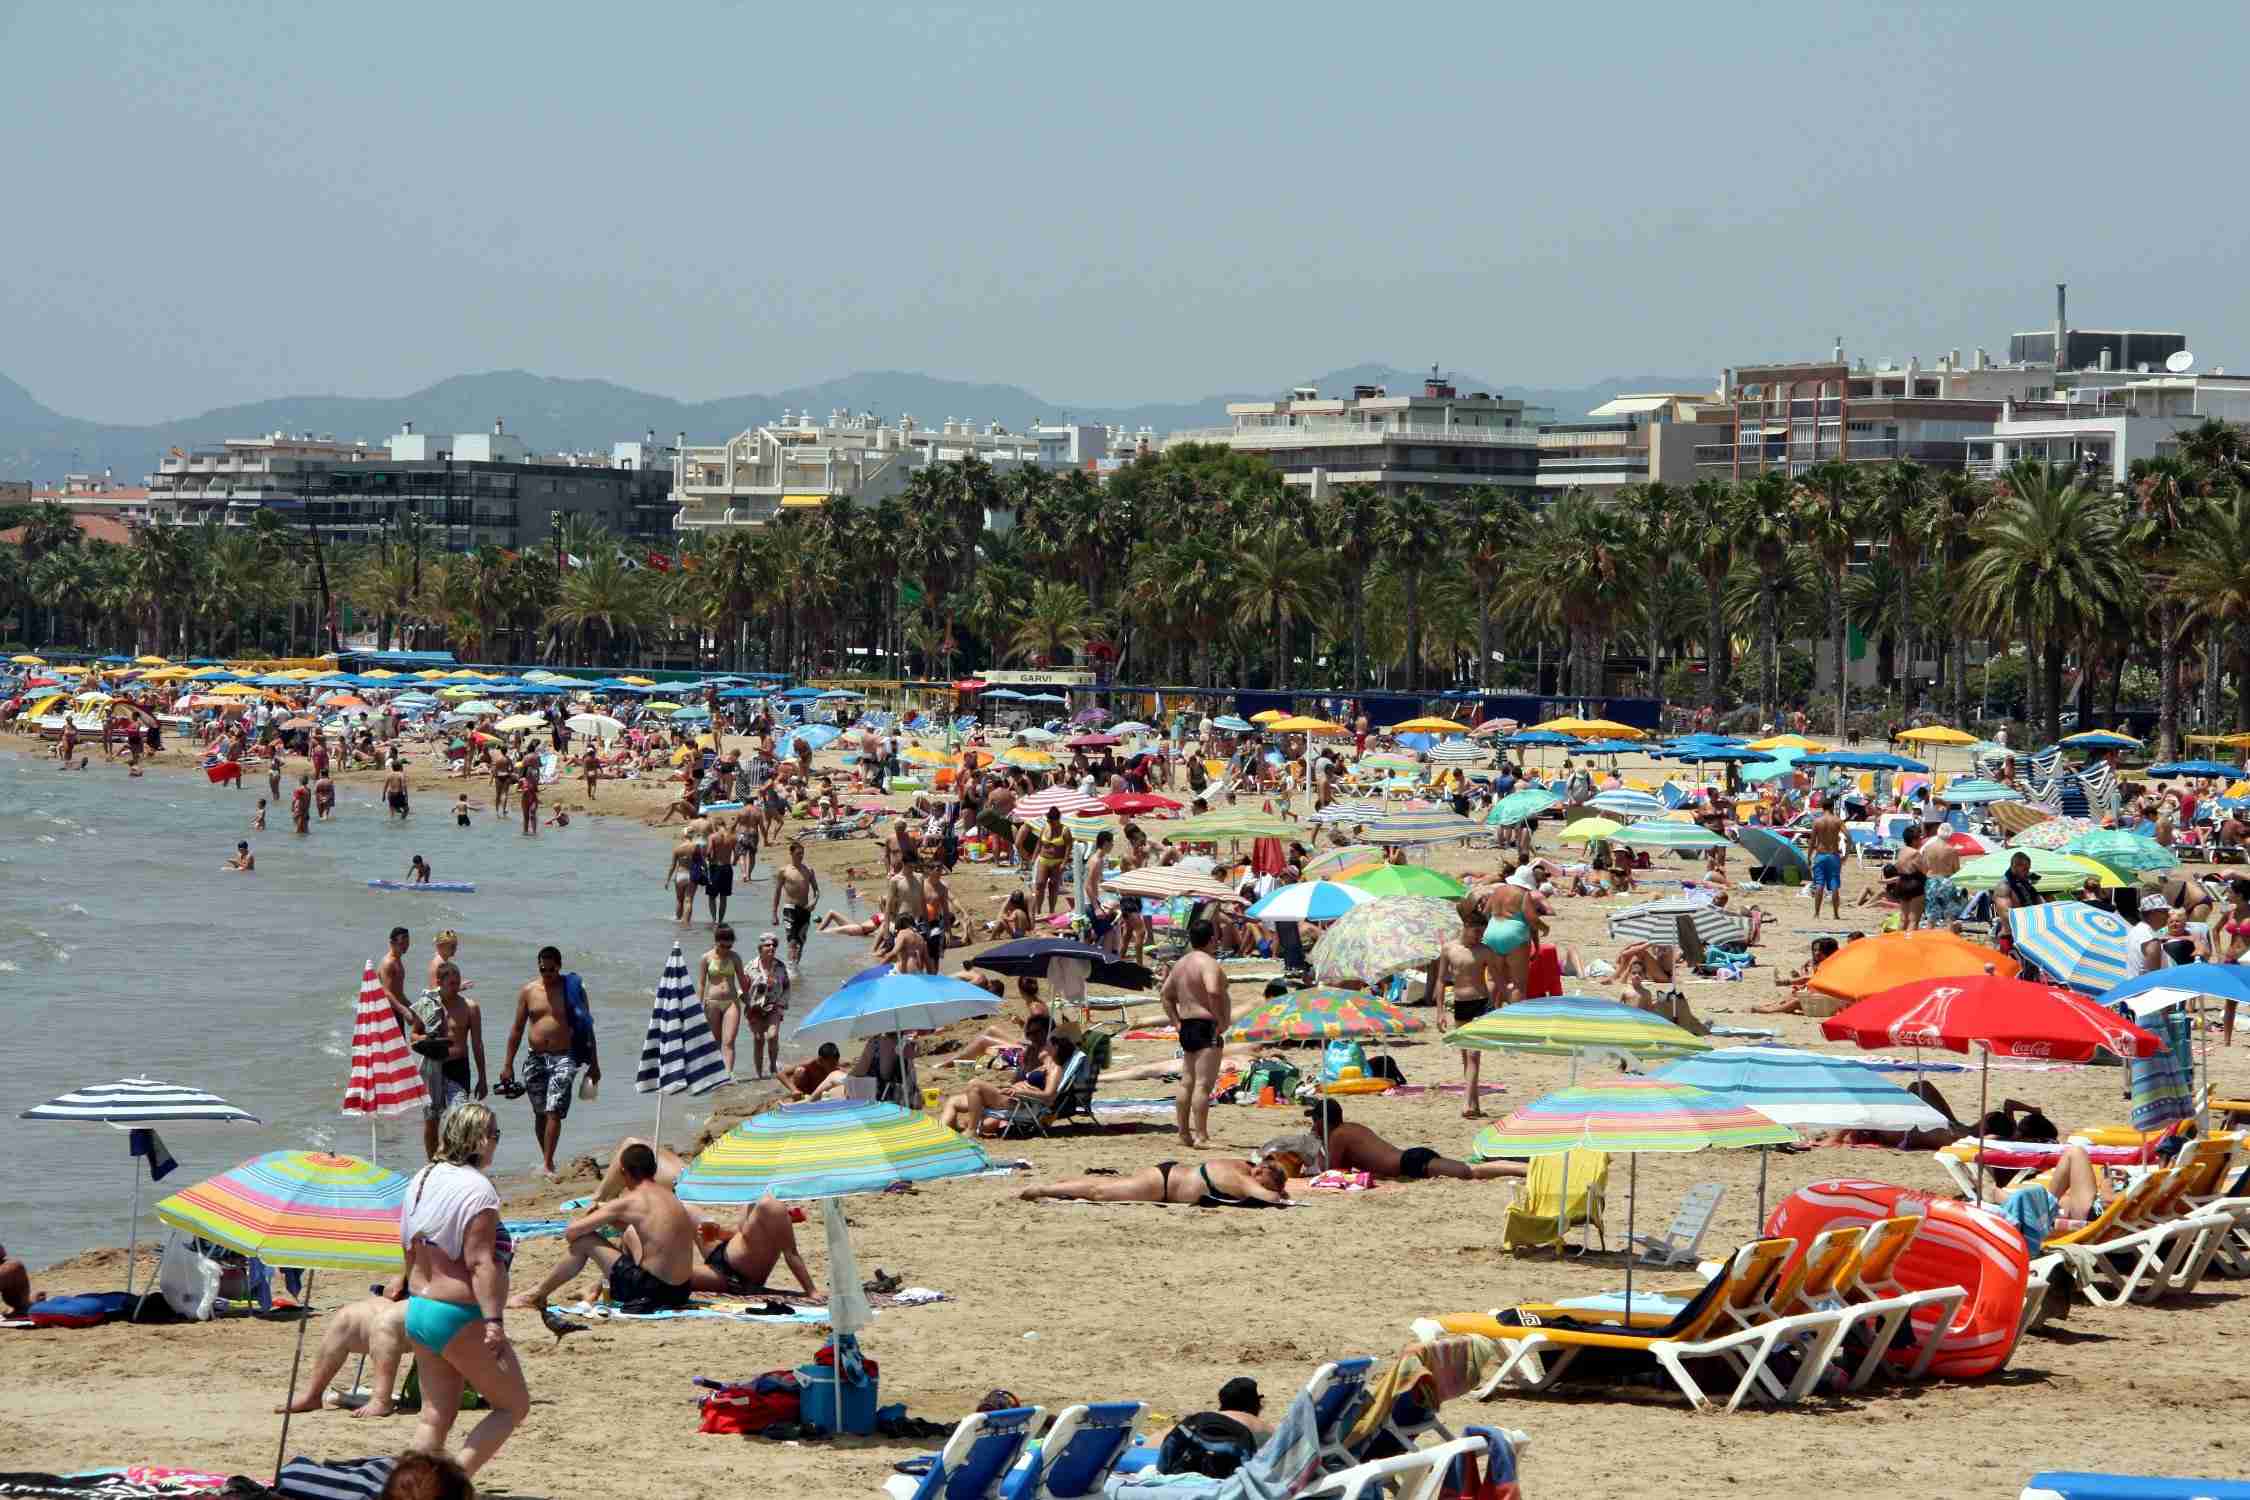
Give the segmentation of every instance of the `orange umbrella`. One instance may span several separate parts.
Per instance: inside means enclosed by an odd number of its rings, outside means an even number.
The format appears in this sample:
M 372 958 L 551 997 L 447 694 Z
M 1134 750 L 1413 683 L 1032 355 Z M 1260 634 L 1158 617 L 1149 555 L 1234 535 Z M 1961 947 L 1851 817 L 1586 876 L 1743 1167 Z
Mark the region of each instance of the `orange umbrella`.
M 1942 929 L 1880 934 L 1849 943 L 1815 969 L 1807 984 L 1809 989 L 1852 1002 L 1907 983 L 1982 976 L 1989 969 L 2012 978 L 2016 965 L 2003 954 Z

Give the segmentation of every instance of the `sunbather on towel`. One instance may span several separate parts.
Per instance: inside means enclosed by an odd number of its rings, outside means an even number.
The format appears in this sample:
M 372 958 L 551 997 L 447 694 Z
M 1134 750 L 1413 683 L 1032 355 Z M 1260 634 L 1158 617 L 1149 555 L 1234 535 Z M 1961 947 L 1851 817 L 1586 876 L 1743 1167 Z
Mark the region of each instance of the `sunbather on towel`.
M 630 1184 L 623 1193 L 574 1220 L 564 1231 L 569 1253 L 536 1289 L 511 1299 L 510 1306 L 542 1308 L 552 1294 L 592 1262 L 606 1274 L 610 1297 L 626 1312 L 645 1313 L 680 1308 L 690 1299 L 692 1273 L 699 1262 L 696 1225 L 669 1185 L 658 1180 L 659 1166 L 655 1153 L 647 1145 L 633 1144 L 621 1150 L 616 1163 Z M 620 1244 L 611 1246 L 599 1234 L 605 1228 L 621 1229 Z
M 288 1407 L 275 1407 L 276 1412 L 308 1413 L 321 1410 L 329 1387 L 350 1355 L 367 1355 L 373 1360 L 373 1375 L 368 1402 L 350 1412 L 354 1417 L 380 1417 L 393 1413 L 393 1394 L 403 1356 L 407 1353 L 406 1301 L 378 1295 L 360 1298 L 325 1315 L 326 1328 L 305 1393 Z
M 1327 1142 L 1329 1167 L 1334 1170 L 1365 1171 L 1377 1179 L 1410 1180 L 1443 1177 L 1465 1180 L 1484 1180 L 1525 1177 L 1527 1168 L 1520 1162 L 1483 1162 L 1472 1164 L 1445 1157 L 1426 1147 L 1397 1148 L 1363 1125 L 1345 1123 L 1340 1105 L 1333 1099 L 1316 1100 L 1306 1111 Z
M 35 1300 L 33 1293 L 28 1269 L 21 1260 L 7 1255 L 5 1247 L 0 1245 L 0 1302 L 12 1316 L 21 1316 Z
M 770 1197 L 746 1206 L 734 1234 L 707 1245 L 692 1272 L 691 1283 L 695 1291 L 733 1295 L 753 1295 L 768 1291 L 767 1282 L 777 1261 L 785 1263 L 809 1299 L 818 1297 L 809 1269 L 797 1248 L 790 1210 Z
M 1215 1158 L 1200 1163 L 1164 1162 L 1115 1177 L 1083 1177 L 1025 1188 L 1018 1196 L 1025 1201 L 1051 1199 L 1096 1202 L 1141 1202 L 1178 1204 L 1200 1207 L 1247 1207 L 1287 1205 L 1286 1181 L 1291 1160 L 1278 1156 L 1258 1165 L 1242 1159 Z

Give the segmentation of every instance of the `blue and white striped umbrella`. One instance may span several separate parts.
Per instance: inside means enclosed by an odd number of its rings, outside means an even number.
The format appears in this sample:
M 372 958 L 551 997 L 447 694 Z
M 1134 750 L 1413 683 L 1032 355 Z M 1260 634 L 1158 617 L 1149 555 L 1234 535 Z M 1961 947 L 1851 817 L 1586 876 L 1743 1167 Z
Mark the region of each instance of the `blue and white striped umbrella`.
M 1651 1076 L 1725 1095 L 1780 1123 L 1806 1130 L 1865 1130 L 1889 1132 L 1942 1129 L 1948 1121 L 1917 1096 L 1855 1060 L 1791 1048 L 1750 1046 L 1719 1049 L 1678 1059 L 1653 1070 Z
M 1634 847 L 1681 850 L 1725 847 L 1729 842 L 1725 837 L 1697 824 L 1671 821 L 1654 821 L 1633 824 L 1610 836 L 1610 841 Z
M 664 1094 L 708 1092 L 729 1081 L 720 1047 L 694 989 L 681 945 L 673 944 L 655 992 L 635 1083 L 636 1092 L 658 1094 L 659 1132 Z
M 1277 889 L 1250 907 L 1247 914 L 1253 920 L 1272 922 L 1325 922 L 1334 920 L 1356 907 L 1379 898 L 1376 893 L 1337 882 L 1314 880 L 1294 884 Z
M 1466 740 L 1459 738 L 1448 738 L 1427 751 L 1428 757 L 1434 763 L 1442 765 L 1468 765 L 1477 763 L 1487 758 L 1488 752 Z
M 1212 727 L 1238 734 L 1255 732 L 1255 726 L 1235 715 L 1221 715 L 1211 720 Z
M 1481 830 L 1477 823 L 1447 811 L 1434 810 L 1420 813 L 1400 813 L 1369 822 L 1364 828 L 1364 836 L 1368 842 L 1387 845 L 1416 846 L 1448 842 L 1476 836 Z
M 1316 824 L 1349 824 L 1370 822 L 1384 817 L 1385 805 L 1379 798 L 1340 798 L 1310 815 L 1309 821 Z
M 1937 801 L 1958 806 L 1983 805 L 1996 802 L 2025 800 L 2022 792 L 1986 779 L 1965 778 L 1950 783 L 1935 796 Z
M 2129 925 L 2116 914 L 2081 902 L 2069 901 L 2014 908 L 2008 914 L 2018 950 L 2059 983 L 2098 996 L 2123 982 L 2132 971 L 2128 956 Z
M 1592 797 L 1587 805 L 1600 812 L 1621 819 L 1634 819 L 1660 817 L 1670 810 L 1663 800 L 1649 793 L 1623 788 L 1600 792 Z

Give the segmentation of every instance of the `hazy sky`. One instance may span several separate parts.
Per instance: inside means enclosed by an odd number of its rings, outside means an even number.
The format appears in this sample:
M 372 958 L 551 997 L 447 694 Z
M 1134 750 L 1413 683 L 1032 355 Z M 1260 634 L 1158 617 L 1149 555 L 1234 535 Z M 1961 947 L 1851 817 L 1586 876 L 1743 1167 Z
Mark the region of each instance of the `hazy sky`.
M 157 3 L 0 0 L 0 137 L 9 143 L 0 267 L 0 369 L 66 414 L 140 422 L 283 393 L 400 394 L 447 375 L 502 367 L 610 379 L 687 398 L 766 390 L 876 367 L 1020 384 L 1057 402 L 1116 403 L 1270 387 L 1367 358 L 1552 385 L 1824 353 L 1834 335 L 1873 358 L 1991 345 L 2050 320 L 2054 281 L 2071 281 L 2074 324 L 2185 330 L 2205 360 L 2250 369 L 2238 91 L 2250 6 L 2230 4 L 1678 4 L 1167 5 L 880 9 L 825 3 Z

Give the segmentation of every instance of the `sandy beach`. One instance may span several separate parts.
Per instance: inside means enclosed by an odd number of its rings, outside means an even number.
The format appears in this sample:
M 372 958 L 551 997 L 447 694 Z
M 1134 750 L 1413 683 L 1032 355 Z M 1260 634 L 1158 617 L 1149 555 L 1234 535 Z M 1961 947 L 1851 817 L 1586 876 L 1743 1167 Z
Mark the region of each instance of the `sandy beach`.
M 994 1159 L 1030 1161 L 1033 1171 L 847 1201 L 860 1268 L 945 1292 L 944 1303 L 882 1312 L 862 1341 L 881 1367 L 882 1400 L 948 1425 L 996 1385 L 1052 1409 L 1087 1399 L 1146 1400 L 1154 1433 L 1182 1413 L 1212 1407 L 1224 1379 L 1253 1375 L 1274 1412 L 1324 1359 L 1397 1353 L 1415 1316 L 1602 1291 L 1622 1283 L 1619 1257 L 1517 1258 L 1498 1247 L 1508 1183 L 1415 1182 L 1350 1196 L 1309 1193 L 1283 1213 L 1018 1202 L 1026 1182 L 1182 1155 L 1162 1119 L 1130 1131 L 991 1143 Z M 1515 1426 L 1531 1434 L 1527 1495 L 1782 1495 L 1844 1486 L 1930 1496 L 2013 1496 L 2031 1471 L 2048 1467 L 2226 1475 L 2245 1471 L 2235 1416 L 2250 1390 L 2238 1351 L 2250 1333 L 2250 1299 L 2216 1277 L 2190 1298 L 2115 1311 L 2085 1308 L 2025 1341 L 2001 1375 L 1975 1383 L 1884 1388 L 1777 1411 L 1702 1417 L 1655 1391 L 1449 1405 L 1446 1422 Z M 935 1444 L 859 1439 L 790 1444 L 697 1435 L 692 1377 L 743 1378 L 808 1362 L 824 1335 L 811 1327 L 713 1322 L 602 1325 L 557 1345 L 530 1312 L 509 1315 L 534 1397 L 530 1418 L 482 1477 L 492 1493 L 535 1497 L 873 1493 L 892 1463 Z M 63 1471 L 137 1461 L 269 1474 L 294 1325 L 282 1317 L 175 1326 L 5 1333 L 0 1445 L 6 1468 Z M 1705 1020 L 1774 1025 L 1785 1043 L 1826 1047 L 1813 1020 L 1748 1016 L 1807 950 L 1810 903 L 1795 889 L 1770 892 L 1759 966 L 1742 984 L 1688 978 L 1681 986 Z M 1639 1227 L 1660 1228 L 1689 1186 L 1710 1180 L 1727 1190 L 1705 1250 L 1722 1251 L 1753 1234 L 1759 1161 L 1748 1152 L 1641 1158 Z M 2125 1117 L 2117 1068 L 1996 1069 L 1993 1090 L 2039 1104 L 2066 1130 Z M 1926 1154 L 1827 1148 L 1772 1157 L 1772 1197 L 1827 1176 L 1865 1176 L 1941 1191 L 1946 1181 Z M 1394 1141 L 1465 1155 L 1473 1131 L 1455 1094 L 1348 1100 L 1349 1112 Z M 290 1449 L 334 1460 L 397 1451 L 411 1435 L 411 1417 L 362 1422 L 328 1411 L 296 1419 Z M 1500 1114 L 1562 1083 L 1567 1062 L 1486 1055 L 1487 1112 Z M 1238 1155 L 1299 1126 L 1295 1111 L 1219 1106 L 1211 1114 L 1219 1151 Z M 1561 901 L 1556 935 L 1591 957 L 1613 955 L 1603 918 L 1644 894 Z M 46 1293 L 121 1286 L 121 1250 L 92 1250 L 36 1275 Z M 1460 1065 L 1432 1031 L 1394 1051 L 1413 1084 L 1454 1082 Z M 559 1200 L 592 1187 L 588 1173 L 561 1187 L 504 1182 L 510 1218 L 553 1218 Z M 879 864 L 872 841 L 810 845 L 825 886 Z M 964 864 L 955 899 L 980 921 L 1013 883 L 1003 872 Z M 668 797 L 651 783 L 604 783 L 591 811 L 650 816 Z M 421 766 L 413 774 L 418 816 L 435 816 L 464 784 Z M 2222 1094 L 2250 1085 L 2250 1045 L 2211 1054 Z M 513 1272 L 519 1290 L 555 1264 L 560 1240 L 525 1244 Z M 1846 870 L 1846 925 L 1875 929 L 1881 914 L 1851 907 L 1873 871 Z M 1164 1060 L 1169 1042 L 1121 1041 L 1112 1068 Z M 1614 1168 L 1607 1231 L 1621 1244 L 1627 1216 L 1624 1163 Z M 1491 852 L 1443 850 L 1428 862 L 1458 872 L 1490 870 Z M 1937 1080 L 1959 1114 L 1975 1109 L 1975 1073 Z M 827 1271 L 816 1223 L 799 1240 L 823 1286 Z M 718 1096 L 739 1113 L 766 1091 L 744 1084 Z M 549 804 L 587 810 L 576 782 L 551 790 Z M 359 1288 L 320 1284 L 316 1303 L 330 1308 Z M 1166 1085 L 1123 1083 L 1104 1094 L 1155 1097 Z M 1650 873 L 1675 878 L 1693 868 L 1668 856 Z M 125 776 L 95 753 L 89 776 Z M 0 749 L 35 750 L 31 739 L 0 735 Z M 163 758 L 192 772 L 193 755 L 170 749 Z

